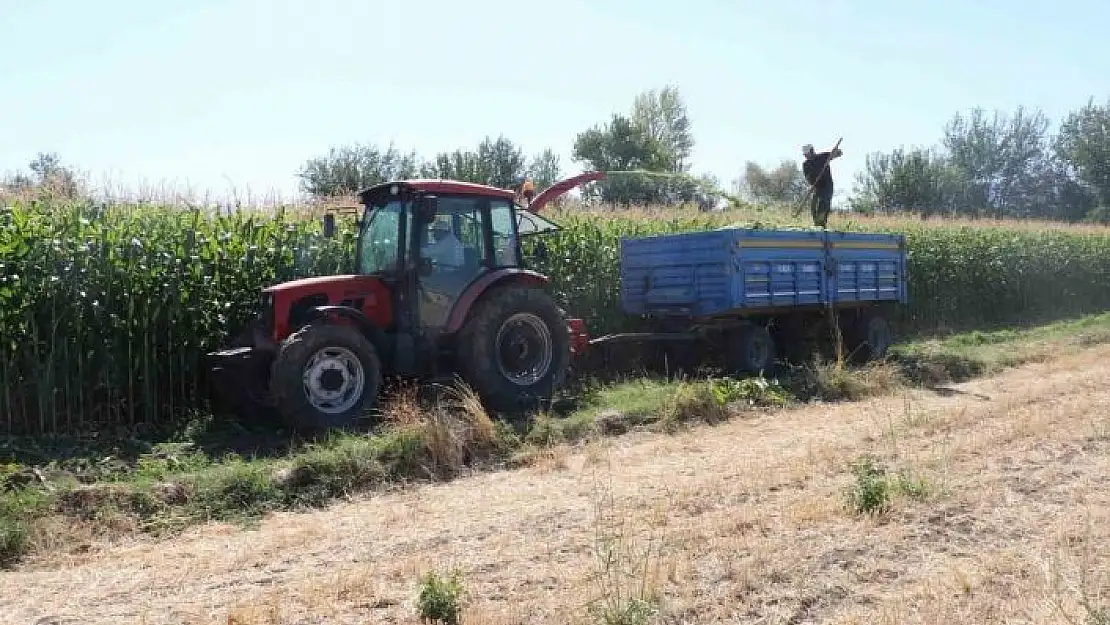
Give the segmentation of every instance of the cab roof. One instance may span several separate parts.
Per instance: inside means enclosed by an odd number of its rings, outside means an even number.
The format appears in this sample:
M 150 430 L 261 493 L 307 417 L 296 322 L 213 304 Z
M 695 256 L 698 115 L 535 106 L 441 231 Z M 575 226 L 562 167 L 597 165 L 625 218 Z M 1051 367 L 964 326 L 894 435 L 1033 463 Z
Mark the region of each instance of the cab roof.
M 409 179 L 409 180 L 385 182 L 366 188 L 358 193 L 359 199 L 364 205 L 377 196 L 389 194 L 389 189 L 395 185 L 410 192 L 491 196 L 505 199 L 511 201 L 515 200 L 515 194 L 512 190 L 480 184 L 459 181 L 436 179 Z

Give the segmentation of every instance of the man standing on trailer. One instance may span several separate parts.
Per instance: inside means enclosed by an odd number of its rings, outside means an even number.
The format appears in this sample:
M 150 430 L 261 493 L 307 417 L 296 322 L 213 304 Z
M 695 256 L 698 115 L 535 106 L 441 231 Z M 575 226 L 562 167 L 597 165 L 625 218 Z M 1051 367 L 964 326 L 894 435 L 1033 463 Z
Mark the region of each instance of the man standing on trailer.
M 813 194 L 810 201 L 811 212 L 814 225 L 825 228 L 831 207 L 831 201 L 834 190 L 834 186 L 831 171 L 831 160 L 843 155 L 839 147 L 835 147 L 829 152 L 815 153 L 812 144 L 806 144 L 802 149 L 805 160 L 803 164 L 803 172 L 807 183 L 811 185 Z

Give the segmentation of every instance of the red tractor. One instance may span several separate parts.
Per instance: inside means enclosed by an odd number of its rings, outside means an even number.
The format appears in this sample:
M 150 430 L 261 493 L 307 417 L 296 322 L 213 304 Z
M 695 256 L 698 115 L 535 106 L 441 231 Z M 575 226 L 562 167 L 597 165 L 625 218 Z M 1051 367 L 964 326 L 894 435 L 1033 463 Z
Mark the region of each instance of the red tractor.
M 453 181 L 411 180 L 379 184 L 358 193 L 363 213 L 359 220 L 354 274 L 304 278 L 265 288 L 260 315 L 231 348 L 208 354 L 214 390 L 240 414 L 275 409 L 294 429 L 315 430 L 346 427 L 375 404 L 385 377 L 429 379 L 460 375 L 494 411 L 514 411 L 551 397 L 564 381 L 573 355 L 588 345 L 584 322 L 568 318 L 545 289 L 549 278 L 525 267 L 520 238 L 559 229 L 538 213 L 547 202 L 579 184 L 605 177 L 596 171 L 561 181 L 534 197 L 526 210 L 513 190 Z M 334 235 L 335 216 L 324 215 L 325 237 Z

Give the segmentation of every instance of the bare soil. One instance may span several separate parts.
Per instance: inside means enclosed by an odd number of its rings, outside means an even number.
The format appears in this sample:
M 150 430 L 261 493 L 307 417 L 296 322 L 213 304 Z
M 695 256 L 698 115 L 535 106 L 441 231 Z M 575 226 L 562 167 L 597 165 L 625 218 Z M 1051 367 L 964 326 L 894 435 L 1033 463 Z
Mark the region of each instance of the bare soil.
M 463 622 L 490 624 L 589 622 L 587 601 L 640 593 L 658 607 L 657 623 L 1110 623 L 1110 618 L 1110 528 L 1110 346 L 1088 349 L 958 386 L 952 392 L 902 391 L 860 402 L 748 414 L 720 426 L 698 426 L 675 435 L 637 433 L 547 455 L 533 466 L 340 503 L 320 512 L 273 515 L 254 531 L 210 523 L 171 540 L 102 545 L 80 555 L 42 557 L 0 576 L 0 623 L 93 623 L 200 624 L 419 623 L 415 603 L 421 573 L 460 567 L 469 592 Z M 897 491 L 885 516 L 858 516 L 846 507 L 845 490 L 856 482 L 849 463 L 871 453 L 914 488 Z M 616 555 L 605 561 L 601 544 L 614 544 Z

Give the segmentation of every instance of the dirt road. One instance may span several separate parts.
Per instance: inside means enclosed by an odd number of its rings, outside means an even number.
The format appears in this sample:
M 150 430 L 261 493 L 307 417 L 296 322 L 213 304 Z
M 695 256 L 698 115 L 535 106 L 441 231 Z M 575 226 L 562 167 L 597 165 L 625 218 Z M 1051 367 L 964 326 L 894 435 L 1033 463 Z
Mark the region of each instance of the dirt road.
M 460 567 L 470 591 L 467 623 L 565 623 L 583 620 L 588 598 L 620 588 L 619 573 L 629 573 L 628 587 L 644 582 L 658 593 L 663 623 L 1027 623 L 1084 622 L 1101 608 L 1110 610 L 1110 488 L 1110 347 L 1099 347 L 957 387 L 955 393 L 907 392 L 861 402 L 755 415 L 671 436 L 636 434 L 554 457 L 529 469 L 470 477 L 450 483 L 344 503 L 316 513 L 275 515 L 252 532 L 211 524 L 171 541 L 134 543 L 65 563 L 37 562 L 0 576 L 0 622 L 25 625 L 50 615 L 57 622 L 119 624 L 418 623 L 414 608 L 418 577 L 426 569 Z M 845 509 L 844 490 L 855 481 L 848 464 L 865 452 L 876 455 L 909 486 L 881 519 L 858 518 Z M 617 539 L 622 555 L 607 567 L 600 565 L 598 536 Z M 599 569 L 608 572 L 606 584 L 590 581 Z

